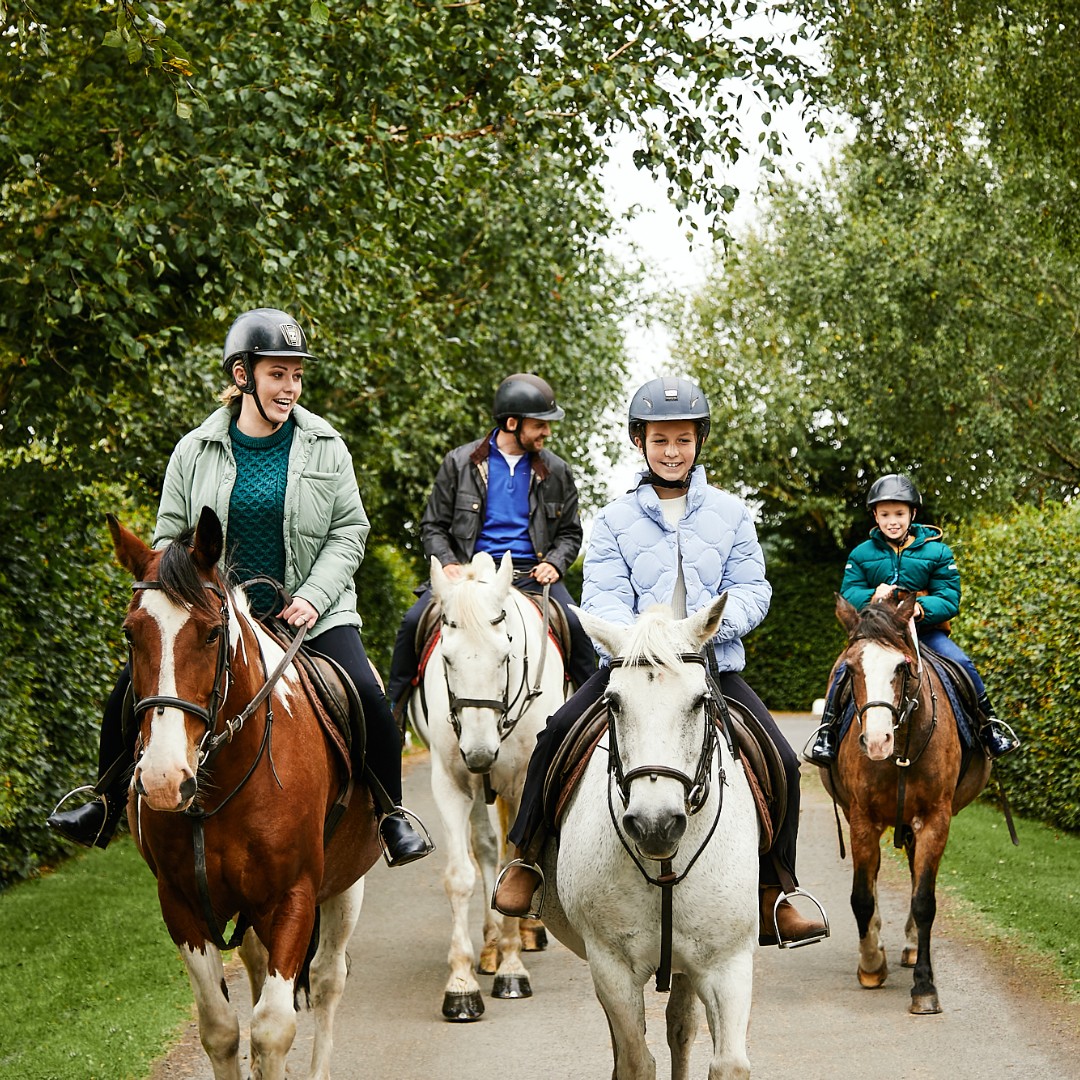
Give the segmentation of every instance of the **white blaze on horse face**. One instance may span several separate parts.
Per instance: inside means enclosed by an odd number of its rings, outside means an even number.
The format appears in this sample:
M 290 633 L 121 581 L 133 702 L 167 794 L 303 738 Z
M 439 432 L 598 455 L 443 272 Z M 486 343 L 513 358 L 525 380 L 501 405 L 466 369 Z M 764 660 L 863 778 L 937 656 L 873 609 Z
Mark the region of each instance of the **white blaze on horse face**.
M 897 702 L 895 679 L 897 667 L 905 660 L 899 651 L 868 640 L 864 645 L 861 655 L 861 661 L 867 701 Z M 874 761 L 886 760 L 893 754 L 895 714 L 884 706 L 874 706 L 866 710 L 863 721 L 863 739 L 867 756 Z
M 507 701 L 510 692 L 508 666 L 510 643 L 502 623 L 492 627 L 488 619 L 485 624 L 454 628 L 443 626 L 440 644 L 447 685 L 451 697 L 498 702 Z M 461 706 L 456 710 L 460 728 L 458 742 L 461 755 L 469 771 L 480 773 L 489 771 L 498 755 L 501 743 L 499 725 L 502 712 L 491 706 Z
M 171 811 L 184 809 L 190 801 L 181 795 L 181 785 L 194 776 L 197 765 L 196 749 L 188 740 L 185 711 L 171 705 L 154 709 L 148 742 L 136 765 L 135 778 L 149 806 L 154 810 Z M 159 630 L 161 652 L 160 656 L 158 686 L 150 688 L 152 696 L 185 697 L 178 691 L 176 642 L 189 617 L 187 612 L 170 601 L 164 593 L 156 590 L 148 590 L 141 593 L 140 608 L 154 619 Z

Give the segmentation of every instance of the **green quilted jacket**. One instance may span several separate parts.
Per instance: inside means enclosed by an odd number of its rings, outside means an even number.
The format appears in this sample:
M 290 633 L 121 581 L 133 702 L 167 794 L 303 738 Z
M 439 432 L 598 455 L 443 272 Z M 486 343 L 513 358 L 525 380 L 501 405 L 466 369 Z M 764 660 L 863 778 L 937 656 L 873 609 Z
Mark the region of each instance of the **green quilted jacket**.
M 914 541 L 898 553 L 887 541 L 877 527 L 872 530 L 869 539 L 856 547 L 847 558 L 840 594 L 858 610 L 869 602 L 877 585 L 894 583 L 901 591 L 927 592 L 918 599 L 924 611 L 922 625 L 933 626 L 944 622 L 958 615 L 961 596 L 960 578 L 953 553 L 942 540 L 942 531 L 937 527 L 914 524 L 910 527 Z
M 298 405 L 293 412 L 296 427 L 290 451 L 283 522 L 286 556 L 285 589 L 312 604 L 320 616 L 309 637 L 340 625 L 360 625 L 353 578 L 361 562 L 370 526 L 360 497 L 351 456 L 339 434 L 322 418 Z M 168 463 L 154 536 L 154 547 L 162 547 L 196 522 L 204 506 L 210 506 L 222 522 L 228 551 L 228 523 L 230 499 L 237 472 L 228 429 L 234 411 L 222 406 L 179 441 Z

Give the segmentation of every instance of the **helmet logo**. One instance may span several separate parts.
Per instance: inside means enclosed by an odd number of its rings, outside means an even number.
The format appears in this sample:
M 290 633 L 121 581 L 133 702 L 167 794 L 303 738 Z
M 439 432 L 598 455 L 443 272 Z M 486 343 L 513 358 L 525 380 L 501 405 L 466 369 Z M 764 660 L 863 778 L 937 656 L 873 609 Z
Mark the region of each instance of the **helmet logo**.
M 665 386 L 664 390 L 665 400 L 670 401 L 677 401 L 679 396 L 679 390 L 677 386 Z
M 294 323 L 288 322 L 278 324 L 287 343 L 294 348 L 298 348 L 301 346 L 302 336 L 299 326 Z

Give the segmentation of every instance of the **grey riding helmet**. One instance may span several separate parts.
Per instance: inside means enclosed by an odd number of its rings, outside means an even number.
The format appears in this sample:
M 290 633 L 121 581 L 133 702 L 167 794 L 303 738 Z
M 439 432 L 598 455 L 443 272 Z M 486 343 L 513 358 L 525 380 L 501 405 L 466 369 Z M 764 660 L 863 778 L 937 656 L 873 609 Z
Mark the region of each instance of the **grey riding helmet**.
M 315 359 L 307 350 L 306 336 L 297 322 L 285 311 L 272 308 L 258 308 L 243 313 L 236 318 L 227 332 L 223 351 L 222 368 L 231 380 L 233 366 L 238 359 L 244 359 L 248 384 L 241 389 L 253 389 L 252 367 L 258 359 L 266 357 L 283 357 L 297 359 Z
M 492 413 L 500 429 L 506 430 L 506 421 L 511 417 L 528 418 L 543 421 L 557 421 L 564 418 L 565 412 L 556 402 L 553 390 L 545 380 L 533 374 L 518 373 L 509 376 L 502 381 L 495 392 Z
M 922 496 L 914 482 L 904 474 L 895 473 L 882 476 L 871 485 L 866 500 L 867 509 L 873 511 L 874 506 L 882 502 L 896 502 L 905 503 L 916 509 L 922 506 Z
M 708 400 L 699 386 L 691 380 L 679 377 L 658 377 L 644 384 L 633 396 L 628 411 L 628 431 L 631 441 L 636 444 L 636 438 L 644 438 L 645 424 L 649 421 L 689 420 L 696 423 L 698 434 L 698 453 L 708 435 L 711 424 Z

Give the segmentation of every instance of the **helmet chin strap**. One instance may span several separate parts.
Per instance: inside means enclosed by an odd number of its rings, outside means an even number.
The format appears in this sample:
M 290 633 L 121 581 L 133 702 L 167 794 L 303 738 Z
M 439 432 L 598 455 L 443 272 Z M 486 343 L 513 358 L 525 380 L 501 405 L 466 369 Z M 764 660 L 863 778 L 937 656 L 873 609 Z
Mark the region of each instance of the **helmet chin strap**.
M 254 402 L 258 412 L 267 424 L 271 426 L 274 433 L 283 425 L 281 421 L 273 421 L 267 416 L 256 389 L 253 366 L 246 356 L 243 362 L 246 383 L 236 382 L 234 373 L 234 382 L 243 394 L 250 396 Z
M 688 490 L 690 483 L 690 471 L 688 471 L 684 479 L 679 481 L 667 479 L 659 476 L 650 469 L 639 483 L 639 487 L 645 485 L 657 486 L 670 489 L 675 489 Z

